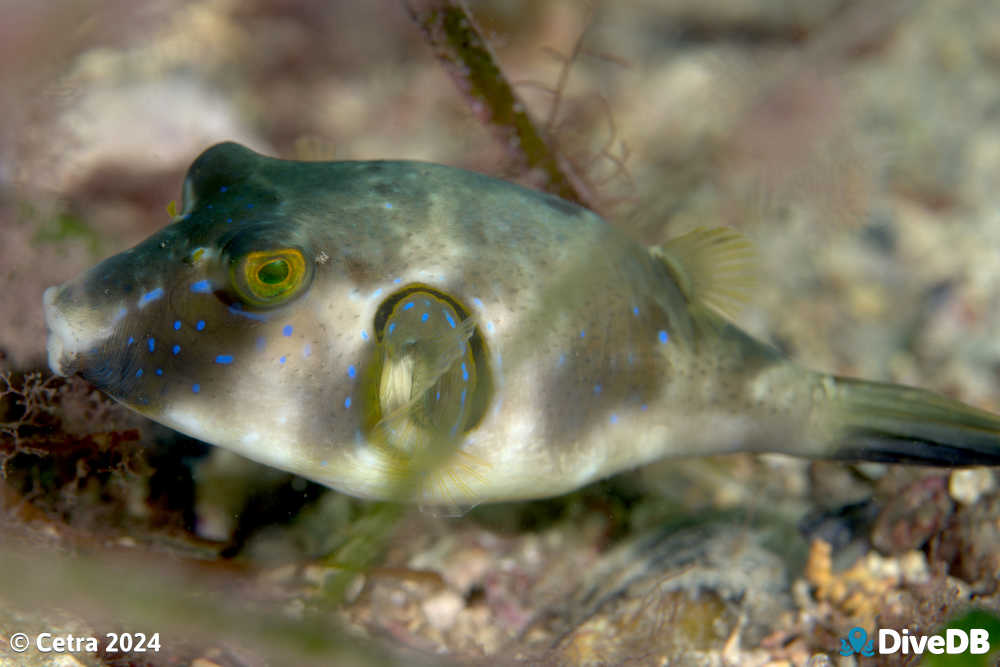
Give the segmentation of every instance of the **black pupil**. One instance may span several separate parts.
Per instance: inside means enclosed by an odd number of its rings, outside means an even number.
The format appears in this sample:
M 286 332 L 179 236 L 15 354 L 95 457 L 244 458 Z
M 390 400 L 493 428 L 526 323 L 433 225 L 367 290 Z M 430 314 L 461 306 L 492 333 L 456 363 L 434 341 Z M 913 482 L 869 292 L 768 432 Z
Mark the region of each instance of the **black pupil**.
M 288 278 L 290 271 L 288 263 L 284 260 L 280 259 L 275 259 L 267 262 L 258 269 L 257 276 L 261 282 L 270 285 L 279 284 Z

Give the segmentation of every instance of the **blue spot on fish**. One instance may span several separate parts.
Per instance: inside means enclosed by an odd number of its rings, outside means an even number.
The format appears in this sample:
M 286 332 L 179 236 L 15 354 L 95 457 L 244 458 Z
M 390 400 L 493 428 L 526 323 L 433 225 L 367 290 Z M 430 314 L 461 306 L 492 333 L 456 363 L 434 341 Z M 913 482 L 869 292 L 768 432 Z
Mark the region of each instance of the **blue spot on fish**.
M 227 186 L 221 186 L 219 189 L 220 194 L 221 193 L 223 193 L 227 192 L 228 188 Z
M 348 376 L 352 379 L 356 377 L 356 369 L 354 365 L 349 365 L 348 370 Z
M 660 330 L 658 333 L 658 339 L 661 344 L 664 344 L 668 342 L 669 338 L 668 333 L 664 330 Z
M 495 327 L 492 321 L 488 321 L 486 324 L 487 331 L 492 334 L 495 330 Z
M 596 394 L 600 394 L 602 390 L 602 385 L 598 384 L 595 384 L 593 388 L 594 393 Z
M 638 306 L 633 306 L 632 311 L 632 312 L 634 316 L 638 316 L 640 311 Z
M 469 378 L 469 374 L 467 370 L 466 364 L 467 363 L 463 362 L 461 364 L 461 368 L 463 381 L 468 381 Z
M 345 408 L 350 408 L 352 401 L 350 396 L 349 396 L 345 398 L 344 405 Z
M 190 284 L 190 291 L 197 293 L 211 293 L 211 283 L 207 279 L 203 279 Z
M 378 288 L 372 293 L 371 298 L 375 299 L 379 297 L 382 293 L 382 288 Z
M 163 375 L 163 371 L 162 368 L 157 368 L 155 371 L 155 372 L 157 376 L 161 376 Z
M 285 325 L 282 330 L 282 334 L 287 337 L 291 336 L 293 332 L 293 326 L 291 325 Z
M 584 338 L 585 336 L 585 330 L 581 330 L 580 333 L 580 338 Z
M 138 308 L 141 309 L 147 305 L 163 297 L 164 293 L 163 288 L 157 288 L 142 295 L 138 302 Z
M 391 210 L 393 207 L 392 203 L 389 202 L 385 202 L 384 204 L 384 208 L 388 210 Z
M 172 353 L 175 355 L 179 354 L 181 347 L 179 344 L 175 344 L 172 349 Z
M 644 403 L 644 404 L 641 405 L 640 408 L 642 411 L 646 411 L 648 407 L 648 405 Z
M 173 324 L 174 331 L 175 330 L 180 330 L 182 324 L 180 320 L 175 320 Z
M 448 311 L 442 308 L 443 313 L 451 328 L 456 328 L 456 322 Z
M 229 364 L 233 362 L 233 355 L 219 355 L 215 358 L 215 362 L 219 364 Z
M 436 396 L 435 397 L 436 401 L 439 400 L 440 400 L 440 390 L 439 388 L 436 392 Z
M 196 383 L 192 385 L 192 389 L 193 393 L 199 393 L 200 391 L 200 384 Z
M 231 224 L 233 221 L 234 220 L 230 217 L 226 219 L 226 223 L 229 224 Z
M 204 329 L 206 325 L 204 320 L 198 320 L 196 323 L 196 330 L 200 331 L 204 330 Z
M 130 336 L 127 341 L 127 345 L 130 345 L 134 343 L 134 337 Z
M 421 320 L 422 322 L 426 322 L 428 320 L 429 316 L 429 314 L 425 312 L 421 314 Z
M 618 416 L 615 414 L 611 414 L 609 418 L 610 423 L 615 425 L 618 421 Z
M 415 305 L 415 303 L 413 302 L 408 302 L 403 306 L 402 310 L 405 311 L 412 309 Z
M 144 369 L 140 368 L 136 371 L 135 376 L 137 377 L 141 377 L 143 374 L 143 370 Z
M 150 337 L 147 342 L 148 342 L 148 348 L 151 353 L 155 350 L 155 338 L 151 337 Z
M 286 356 L 282 356 L 279 358 L 279 362 L 280 364 L 284 364 L 286 361 Z
M 363 340 L 368 340 L 368 334 L 366 330 L 362 330 L 361 332 L 361 336 Z
M 388 331 L 389 334 L 392 334 L 396 326 L 394 322 L 389 324 Z
M 402 278 L 400 277 L 396 277 L 393 281 L 394 284 L 398 284 L 402 282 Z
M 483 303 L 481 299 L 477 297 L 474 297 L 472 301 L 473 301 L 474 305 L 479 308 L 483 308 Z

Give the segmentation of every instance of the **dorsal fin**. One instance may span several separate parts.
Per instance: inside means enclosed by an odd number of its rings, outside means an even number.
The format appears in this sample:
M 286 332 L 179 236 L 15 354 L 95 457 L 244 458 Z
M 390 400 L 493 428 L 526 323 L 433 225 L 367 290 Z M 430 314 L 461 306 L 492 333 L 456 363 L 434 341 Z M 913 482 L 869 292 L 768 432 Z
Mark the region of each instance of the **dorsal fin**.
M 704 304 L 728 318 L 734 318 L 749 300 L 757 282 L 757 256 L 752 244 L 737 231 L 726 227 L 713 228 L 698 228 L 650 249 L 651 254 L 665 264 L 689 303 Z

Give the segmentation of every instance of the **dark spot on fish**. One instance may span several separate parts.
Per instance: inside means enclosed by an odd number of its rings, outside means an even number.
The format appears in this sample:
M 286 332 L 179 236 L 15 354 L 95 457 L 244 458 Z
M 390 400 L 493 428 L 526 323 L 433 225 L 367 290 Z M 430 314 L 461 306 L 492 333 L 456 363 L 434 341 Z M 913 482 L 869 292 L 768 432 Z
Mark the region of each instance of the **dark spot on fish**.
M 392 184 L 387 182 L 377 182 L 371 188 L 372 192 L 384 198 L 390 198 L 398 192 L 398 188 Z
M 356 285 L 366 285 L 376 280 L 379 276 L 374 272 L 372 264 L 354 255 L 349 255 L 344 258 L 344 269 L 346 273 Z
M 954 293 L 955 283 L 952 279 L 945 279 L 934 283 L 922 294 L 923 310 L 927 312 L 932 312 L 945 305 Z
M 488 245 L 490 240 L 486 232 L 488 228 L 488 223 L 484 222 L 481 224 L 470 224 L 462 227 L 466 240 L 474 247 L 482 247 Z
M 891 255 L 895 252 L 898 244 L 898 236 L 892 215 L 883 209 L 873 213 L 868 223 L 861 231 L 861 238 L 867 243 L 884 254 Z

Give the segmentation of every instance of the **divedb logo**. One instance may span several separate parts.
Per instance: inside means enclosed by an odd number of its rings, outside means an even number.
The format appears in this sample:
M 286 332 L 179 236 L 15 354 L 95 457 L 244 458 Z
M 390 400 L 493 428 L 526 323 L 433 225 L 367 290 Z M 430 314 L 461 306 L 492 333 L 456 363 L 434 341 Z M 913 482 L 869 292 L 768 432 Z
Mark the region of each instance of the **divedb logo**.
M 882 627 L 877 633 L 877 643 L 862 627 L 853 627 L 841 642 L 840 654 L 845 657 L 857 654 L 865 656 L 896 654 L 920 655 L 924 653 L 939 654 L 984 654 L 990 651 L 989 633 L 986 629 L 974 628 L 968 630 L 951 628 L 938 635 L 920 635 L 912 634 L 905 628 L 900 631 Z

